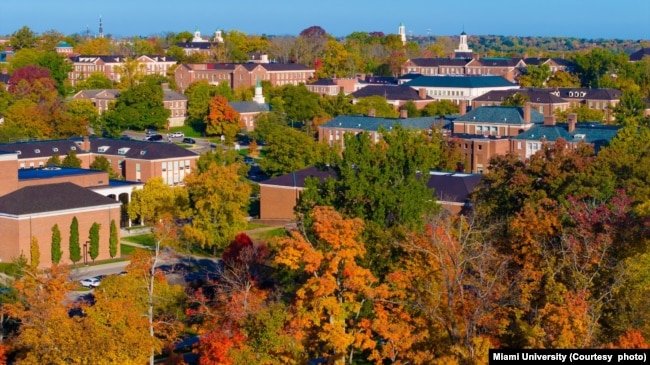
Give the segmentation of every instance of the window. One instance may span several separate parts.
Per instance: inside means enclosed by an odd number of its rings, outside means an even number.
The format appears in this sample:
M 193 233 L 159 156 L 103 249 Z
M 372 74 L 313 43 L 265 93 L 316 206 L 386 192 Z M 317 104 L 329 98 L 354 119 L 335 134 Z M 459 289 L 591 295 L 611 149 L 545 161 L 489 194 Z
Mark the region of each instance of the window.
M 98 153 L 103 153 L 107 151 L 109 148 L 109 146 L 102 146 L 98 147 Z
M 482 145 L 478 144 L 478 150 L 482 150 Z
M 522 147 L 522 143 L 521 142 L 517 142 L 517 149 L 521 149 Z
M 162 172 L 165 172 L 166 170 L 166 164 L 164 161 L 162 164 Z
M 125 155 L 128 151 L 131 148 L 125 147 L 118 149 L 118 154 L 121 155 Z

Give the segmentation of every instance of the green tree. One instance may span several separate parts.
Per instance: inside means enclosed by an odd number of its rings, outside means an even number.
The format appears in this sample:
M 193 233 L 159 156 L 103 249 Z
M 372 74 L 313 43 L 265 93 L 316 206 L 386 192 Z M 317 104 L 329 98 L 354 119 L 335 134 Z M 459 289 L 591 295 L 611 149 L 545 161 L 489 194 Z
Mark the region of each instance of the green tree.
M 61 166 L 61 161 L 60 157 L 58 153 L 55 153 L 46 161 L 45 166 L 49 167 L 50 166 Z
M 77 156 L 76 151 L 72 150 L 66 154 L 66 156 L 61 163 L 61 166 L 65 167 L 76 168 L 81 168 L 81 164 L 82 162 Z
M 629 90 L 631 91 L 626 92 L 620 97 L 620 101 L 614 108 L 616 119 L 616 123 L 620 125 L 631 125 L 636 126 L 640 125 L 647 105 L 643 100 L 641 92 Z
M 77 262 L 81 260 L 81 248 L 79 240 L 79 227 L 77 218 L 74 216 L 71 223 L 70 227 L 69 244 L 69 255 L 71 261 L 76 264 Z
M 89 127 L 95 130 L 101 130 L 100 120 L 100 116 L 96 107 L 91 100 L 72 100 L 65 103 L 62 109 L 63 114 L 68 115 L 71 121 L 73 121 L 76 128 L 69 128 L 70 130 L 65 137 L 76 135 L 85 135 L 87 132 Z
M 207 80 L 200 80 L 189 85 L 185 91 L 185 95 L 188 99 L 188 119 L 193 125 L 201 124 L 201 131 L 204 127 L 205 119 L 208 115 L 211 98 L 216 95 L 216 86 L 208 84 Z
M 38 241 L 37 237 L 33 236 L 31 239 L 30 246 L 30 266 L 35 270 L 39 268 L 40 264 L 40 250 Z
M 41 55 L 38 59 L 38 65 L 49 69 L 51 73 L 51 78 L 55 81 L 58 94 L 63 97 L 67 95 L 67 87 L 66 82 L 68 78 L 68 74 L 73 70 L 73 66 L 70 62 L 66 60 L 66 57 L 53 51 L 49 51 Z
M 571 73 L 564 71 L 557 71 L 551 75 L 547 83 L 547 87 L 551 88 L 562 87 L 580 87 L 580 82 L 579 78 L 575 75 Z
M 303 123 L 321 114 L 318 95 L 309 91 L 304 84 L 296 86 L 292 85 L 285 85 L 280 90 L 283 103 L 283 110 L 286 114 L 287 118 L 295 122 L 299 122 Z
M 51 256 L 52 264 L 59 264 L 63 254 L 61 247 L 61 243 L 62 239 L 60 230 L 57 223 L 52 228 Z
M 601 123 L 604 121 L 605 115 L 602 110 L 592 109 L 584 104 L 578 104 L 580 105 L 568 108 L 563 111 L 558 109 L 554 113 L 556 117 L 557 121 L 566 121 L 569 113 L 577 113 L 577 120 L 580 122 L 597 122 Z
M 55 30 L 50 30 L 42 33 L 38 36 L 37 45 L 39 49 L 46 51 L 55 51 L 56 46 L 62 41 L 63 41 L 65 36 L 61 33 Z
M 115 220 L 111 220 L 109 242 L 109 254 L 111 258 L 113 258 L 117 255 L 119 242 L 118 239 L 118 233 L 117 226 Z
M 99 223 L 95 222 L 91 225 L 89 232 L 89 239 L 90 243 L 89 250 L 89 255 L 94 263 L 99 254 L 99 243 L 100 239 L 99 234 L 101 226 Z
M 399 115 L 392 105 L 390 105 L 384 97 L 377 95 L 371 96 L 359 98 L 357 102 L 352 106 L 352 113 L 357 114 L 361 114 L 368 115 L 373 109 L 376 117 L 396 118 Z
M 13 49 L 17 51 L 24 48 L 35 48 L 37 40 L 36 33 L 32 31 L 29 27 L 24 26 L 12 34 L 10 40 L 10 44 Z
M 183 233 L 185 238 L 192 242 L 200 244 L 203 248 L 212 248 L 214 253 L 223 249 L 233 240 L 236 234 L 244 231 L 247 225 L 245 209 L 248 205 L 251 187 L 238 173 L 240 167 L 238 163 L 227 165 L 210 162 L 206 169 L 198 173 L 192 174 L 186 177 L 185 183 L 190 196 L 193 213 L 191 224 L 184 226 Z
M 526 102 L 530 101 L 530 99 L 528 95 L 522 93 L 516 92 L 511 94 L 506 98 L 502 101 L 501 105 L 504 106 L 508 106 L 523 107 Z
M 171 112 L 163 106 L 163 90 L 157 83 L 152 80 L 145 78 L 145 82 L 136 85 L 122 92 L 116 102 L 103 115 L 103 125 L 105 130 L 112 136 L 119 136 L 122 131 L 127 129 L 142 130 L 149 128 L 164 129 L 167 125 L 167 121 Z
M 114 84 L 102 71 L 97 71 L 92 73 L 86 78 L 77 82 L 74 88 L 78 91 L 82 90 L 99 89 L 109 89 L 114 88 Z
M 458 113 L 458 106 L 454 104 L 451 100 L 442 100 L 438 101 L 435 101 L 428 104 L 422 109 L 422 116 L 441 116 L 450 115 Z
M 123 179 L 123 176 L 115 171 L 114 171 L 110 162 L 105 156 L 96 156 L 94 160 L 90 165 L 90 168 L 93 169 L 100 170 L 108 172 L 110 179 Z
M 400 107 L 400 111 L 406 111 L 409 118 L 419 117 L 421 114 L 420 110 L 417 107 L 413 101 L 409 100 L 409 101 Z
M 545 86 L 546 82 L 551 75 L 551 71 L 550 66 L 546 64 L 543 64 L 538 66 L 534 65 L 530 65 L 525 68 L 524 74 L 519 77 L 519 82 L 520 86 L 525 87 L 536 87 L 540 88 Z

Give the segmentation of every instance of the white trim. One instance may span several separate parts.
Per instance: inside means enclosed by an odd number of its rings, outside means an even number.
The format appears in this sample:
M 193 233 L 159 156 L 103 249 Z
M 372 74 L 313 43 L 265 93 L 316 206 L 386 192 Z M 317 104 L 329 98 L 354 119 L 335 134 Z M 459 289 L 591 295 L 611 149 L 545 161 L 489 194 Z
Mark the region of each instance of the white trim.
M 0 213 L 0 218 L 6 218 L 18 220 L 25 220 L 34 218 L 38 218 L 55 217 L 67 214 L 84 213 L 94 212 L 99 211 L 104 211 L 110 208 L 121 208 L 121 202 L 117 202 L 115 203 L 107 204 L 100 206 L 89 207 L 72 209 L 52 211 L 46 212 L 23 214 L 24 215 L 16 215 Z
M 300 190 L 304 190 L 304 187 L 299 187 L 278 185 L 264 184 L 258 184 L 261 188 L 262 186 L 269 187 L 284 189 L 288 189 L 292 190 L 296 189 Z

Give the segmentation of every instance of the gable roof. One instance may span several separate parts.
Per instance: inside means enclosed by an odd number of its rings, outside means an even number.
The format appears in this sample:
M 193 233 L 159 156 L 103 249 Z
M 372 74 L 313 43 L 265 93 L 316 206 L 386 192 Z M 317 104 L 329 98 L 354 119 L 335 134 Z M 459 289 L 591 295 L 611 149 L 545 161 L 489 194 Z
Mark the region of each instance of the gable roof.
M 555 104 L 563 104 L 568 102 L 553 93 L 553 89 L 545 89 L 523 88 L 521 89 L 499 90 L 492 90 L 473 99 L 472 102 L 496 102 L 494 101 L 500 102 L 516 93 L 526 95 L 532 103 Z
M 475 108 L 468 112 L 466 114 L 455 119 L 455 121 L 461 122 L 480 123 L 488 123 L 511 124 L 517 125 L 533 123 L 544 123 L 544 115 L 533 109 L 530 110 L 531 114 L 531 121 L 527 123 L 524 119 L 524 108 L 520 107 L 502 106 L 486 106 Z
M 431 97 L 425 96 L 425 98 L 421 98 L 417 90 L 407 86 L 387 85 L 368 85 L 350 94 L 355 98 L 359 98 L 371 96 L 380 96 L 384 97 L 388 100 L 431 100 Z
M 474 59 L 467 65 L 468 67 L 472 66 L 493 67 L 515 67 L 521 64 L 523 60 L 516 58 L 482 58 L 478 59 Z
M 81 150 L 81 144 L 71 139 L 66 140 L 56 140 L 34 141 L 28 141 L 9 143 L 4 143 L 0 144 L 0 151 L 14 152 L 18 153 L 18 160 L 36 158 L 49 157 L 59 153 L 59 156 L 66 156 L 70 151 L 74 151 L 78 154 L 89 152 Z
M 600 88 L 596 89 L 586 88 L 558 88 L 552 92 L 563 99 L 578 99 L 582 100 L 586 99 L 597 100 L 603 100 L 607 101 L 614 100 L 619 100 L 622 94 L 622 92 L 618 90 L 609 88 Z
M 407 61 L 407 64 L 410 60 L 410 62 L 417 66 L 422 67 L 429 67 L 452 66 L 463 67 L 469 63 L 469 60 L 462 58 L 414 58 Z
M 304 188 L 306 179 L 310 177 L 317 177 L 321 182 L 330 177 L 337 178 L 334 169 L 328 167 L 324 169 L 320 169 L 314 166 L 312 166 L 302 170 L 282 175 L 260 182 L 259 185 L 268 185 L 284 187 L 289 187 Z
M 431 171 L 429 179 L 427 182 L 427 187 L 434 190 L 434 194 L 437 200 L 440 202 L 465 203 L 476 186 L 480 181 L 483 175 L 477 174 L 455 173 Z
M 260 104 L 254 101 L 241 101 L 237 102 L 229 102 L 229 105 L 239 113 L 258 113 L 270 111 L 269 104 L 265 103 Z
M 586 123 L 577 123 L 573 132 L 569 132 L 569 127 L 567 123 L 559 123 L 551 126 L 545 125 L 537 125 L 526 131 L 511 138 L 519 140 L 555 141 L 560 138 L 562 138 L 569 142 L 576 143 L 583 141 L 587 143 L 593 144 L 596 151 L 611 141 L 622 127 L 620 126 L 606 125 L 598 123 Z
M 644 56 L 650 56 L 650 48 L 643 48 L 633 53 L 629 56 L 629 60 L 632 61 L 638 61 L 642 60 Z
M 320 127 L 344 129 L 359 129 L 367 131 L 379 131 L 380 129 L 391 130 L 396 123 L 407 129 L 429 130 L 434 125 L 438 126 L 442 122 L 442 128 L 449 126 L 450 122 L 447 118 L 442 120 L 438 117 L 397 118 L 389 118 L 362 116 L 341 115 L 321 125 Z
M 518 85 L 509 81 L 502 76 L 420 76 L 404 84 L 405 86 L 414 87 L 438 87 L 461 88 L 477 88 L 500 87 L 506 87 L 519 88 Z
M 17 216 L 66 210 L 99 207 L 120 206 L 120 202 L 74 184 L 65 182 L 67 183 L 50 184 L 25 187 L 0 197 L 0 214 Z

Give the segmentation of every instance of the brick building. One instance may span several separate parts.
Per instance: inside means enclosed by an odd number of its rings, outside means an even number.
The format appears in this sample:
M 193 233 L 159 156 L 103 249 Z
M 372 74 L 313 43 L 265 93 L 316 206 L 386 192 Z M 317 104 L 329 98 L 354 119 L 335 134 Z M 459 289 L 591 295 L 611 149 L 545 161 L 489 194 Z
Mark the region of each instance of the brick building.
M 79 81 L 84 80 L 94 73 L 99 72 L 103 73 L 107 78 L 115 83 L 119 83 L 121 80 L 120 68 L 124 66 L 125 62 L 129 60 L 127 57 L 119 55 L 108 56 L 80 55 L 76 55 L 68 58 L 69 62 L 71 62 L 73 67 L 72 71 L 67 75 L 71 85 L 74 87 Z M 175 58 L 164 56 L 142 55 L 135 58 L 139 65 L 139 72 L 143 75 L 156 75 L 167 76 L 167 72 L 176 64 Z

